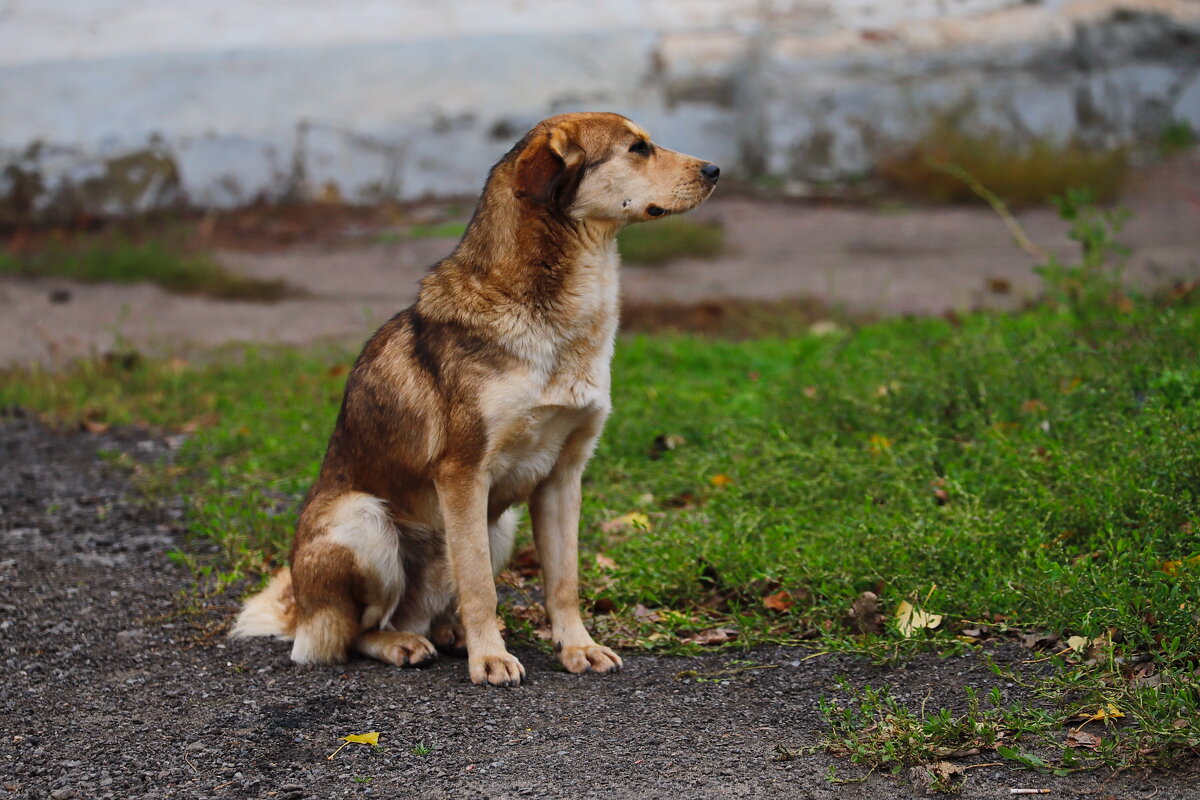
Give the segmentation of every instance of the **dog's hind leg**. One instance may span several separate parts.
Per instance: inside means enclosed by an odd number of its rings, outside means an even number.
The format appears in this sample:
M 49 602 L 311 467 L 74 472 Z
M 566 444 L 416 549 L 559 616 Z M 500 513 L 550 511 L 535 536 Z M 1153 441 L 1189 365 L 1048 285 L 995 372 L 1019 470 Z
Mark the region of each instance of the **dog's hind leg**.
M 301 663 L 327 663 L 344 661 L 351 648 L 375 658 L 397 664 L 418 663 L 434 652 L 426 639 L 384 630 L 404 595 L 405 583 L 399 534 L 382 501 L 367 494 L 349 493 L 333 499 L 310 503 L 313 519 L 301 519 L 301 529 L 311 524 L 325 530 L 310 530 L 294 553 L 292 573 L 299 613 L 291 659 Z
M 436 656 L 436 651 L 432 643 L 425 636 L 405 631 L 376 630 L 360 634 L 353 643 L 354 648 L 363 655 L 398 666 L 415 665 L 428 661 Z

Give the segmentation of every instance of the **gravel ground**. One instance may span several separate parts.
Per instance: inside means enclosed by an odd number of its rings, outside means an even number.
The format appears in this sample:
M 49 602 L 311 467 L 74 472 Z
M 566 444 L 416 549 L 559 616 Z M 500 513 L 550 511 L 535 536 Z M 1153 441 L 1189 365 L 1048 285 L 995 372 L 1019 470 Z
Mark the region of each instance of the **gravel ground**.
M 472 687 L 463 660 L 445 658 L 428 668 L 404 670 L 359 660 L 340 668 L 298 668 L 289 663 L 285 645 L 265 640 L 203 642 L 191 626 L 170 615 L 190 578 L 164 555 L 180 542 L 181 501 L 148 506 L 137 498 L 123 473 L 106 465 L 97 450 L 120 450 L 144 459 L 162 457 L 170 448 L 151 434 L 118 430 L 100 436 L 54 432 L 18 415 L 0 421 L 0 650 L 6 675 L 0 688 L 0 798 L 275 798 L 376 797 L 553 798 L 892 798 L 919 795 L 906 776 L 872 776 L 862 784 L 834 785 L 824 778 L 831 759 L 819 753 L 780 763 L 771 757 L 775 745 L 812 746 L 821 732 L 816 702 L 843 673 L 856 683 L 889 684 L 915 703 L 928 696 L 929 706 L 959 703 L 963 684 L 988 688 L 995 680 L 976 657 L 922 657 L 905 669 L 882 669 L 848 657 L 825 656 L 804 660 L 811 651 L 779 649 L 687 659 L 626 654 L 627 669 L 615 677 L 568 676 L 538 652 L 520 652 L 529 680 L 517 690 Z M 1049 786 L 1053 797 L 1195 798 L 1200 772 L 1195 761 L 1168 774 L 1099 772 L 1058 779 L 1001 766 L 971 769 L 964 796 L 1007 797 L 1009 787 Z M 739 657 L 780 666 L 723 682 L 679 680 L 680 670 L 712 671 Z M 350 745 L 329 761 L 342 735 L 381 731 L 380 748 Z M 1027 652 L 1004 645 L 994 654 L 1002 663 L 1026 658 Z M 839 774 L 857 775 L 854 765 L 838 761 Z

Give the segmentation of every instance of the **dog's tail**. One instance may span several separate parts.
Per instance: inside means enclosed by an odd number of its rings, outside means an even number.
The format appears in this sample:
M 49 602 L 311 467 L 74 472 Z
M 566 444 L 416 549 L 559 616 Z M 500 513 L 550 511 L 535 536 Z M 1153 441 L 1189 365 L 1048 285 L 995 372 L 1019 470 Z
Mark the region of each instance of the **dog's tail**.
M 233 638 L 242 638 L 258 636 L 273 636 L 283 639 L 292 639 L 295 633 L 297 620 L 297 608 L 293 591 L 290 568 L 284 567 L 274 573 L 266 588 L 247 600 L 229 636 Z

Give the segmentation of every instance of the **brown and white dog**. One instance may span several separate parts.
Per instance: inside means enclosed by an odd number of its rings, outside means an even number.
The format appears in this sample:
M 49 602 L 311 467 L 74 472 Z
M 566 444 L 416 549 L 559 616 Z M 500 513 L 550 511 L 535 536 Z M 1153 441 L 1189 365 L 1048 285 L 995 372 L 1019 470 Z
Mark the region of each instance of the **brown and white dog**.
M 231 636 L 273 635 L 294 640 L 291 658 L 300 663 L 342 662 L 352 650 L 395 665 L 418 664 L 434 656 L 434 646 L 467 648 L 471 681 L 506 686 L 519 685 L 525 668 L 507 652 L 497 623 L 494 575 L 508 559 L 517 519 L 512 505 L 527 502 L 542 567 L 547 608 L 558 658 L 570 673 L 617 671 L 623 662 L 615 652 L 592 641 L 579 613 L 577 539 L 583 470 L 610 409 L 610 364 L 618 318 L 618 254 L 614 236 L 625 225 L 691 209 L 711 194 L 720 172 L 715 165 L 653 145 L 643 128 L 611 112 L 557 115 L 538 124 L 492 169 L 475 213 L 458 247 L 424 278 L 417 302 L 382 326 L 366 344 L 347 380 L 343 403 L 320 472 L 300 514 L 288 568 L 276 573 L 265 590 L 247 601 Z

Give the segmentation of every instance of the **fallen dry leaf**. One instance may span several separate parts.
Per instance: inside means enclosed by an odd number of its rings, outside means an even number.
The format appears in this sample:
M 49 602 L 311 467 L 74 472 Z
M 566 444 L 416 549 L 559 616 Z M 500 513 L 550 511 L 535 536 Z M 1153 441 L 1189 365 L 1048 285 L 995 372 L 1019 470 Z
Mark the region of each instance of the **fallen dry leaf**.
M 763 598 L 763 603 L 765 607 L 771 610 L 779 612 L 786 612 L 793 606 L 794 600 L 791 594 L 786 590 L 782 590 Z
M 348 743 L 367 744 L 365 745 L 377 746 L 380 734 L 376 731 L 363 734 L 352 734 L 341 738 Z
M 1100 745 L 1102 741 L 1101 737 L 1082 730 L 1072 730 L 1068 732 L 1066 740 L 1066 746 L 1074 748 L 1097 749 Z
M 637 604 L 633 610 L 633 615 L 635 619 L 641 622 L 653 623 L 660 621 L 661 617 L 658 612 L 649 609 L 643 605 Z
M 901 601 L 896 608 L 895 616 L 897 627 L 902 635 L 909 639 L 917 630 L 928 629 L 936 629 L 942 622 L 943 616 L 939 614 L 932 614 L 916 608 L 906 601 Z
M 613 570 L 617 568 L 616 562 L 611 558 L 602 554 L 596 554 L 595 561 L 598 568 L 608 570 Z
M 609 533 L 626 530 L 639 530 L 648 531 L 653 528 L 648 516 L 641 512 L 634 511 L 627 513 L 603 523 L 601 527 L 602 532 Z
M 882 630 L 883 616 L 879 610 L 879 599 L 877 594 L 869 590 L 859 595 L 852 603 L 849 615 L 843 619 L 844 624 L 854 632 L 861 634 L 879 634 Z
M 1200 566 L 1200 556 L 1193 556 L 1187 559 L 1164 561 L 1161 567 L 1162 571 L 1168 575 L 1175 576 L 1186 566 L 1190 568 Z
M 681 642 L 702 645 L 707 645 L 720 644 L 736 640 L 738 637 L 738 631 L 729 628 L 719 627 L 701 631 L 686 637 L 681 638 Z
M 873 455 L 878 456 L 883 453 L 891 450 L 893 442 L 888 437 L 877 434 L 870 435 L 868 443 L 868 449 Z
M 1077 718 L 1083 719 L 1087 722 L 1094 721 L 1105 721 L 1111 719 L 1123 718 L 1125 714 L 1119 710 L 1115 704 L 1109 703 L 1099 709 L 1094 713 L 1083 712 L 1077 715 Z
M 374 731 L 363 734 L 353 734 L 341 737 L 344 743 L 328 756 L 326 760 L 332 760 L 343 749 L 350 744 L 361 744 L 373 746 L 377 746 L 380 734 Z
M 1059 643 L 1059 637 L 1053 634 L 1036 632 L 1022 635 L 1021 640 L 1022 646 L 1028 649 L 1042 649 L 1055 646 Z
M 80 422 L 81 429 L 92 434 L 102 434 L 108 431 L 110 427 L 108 423 L 87 419 L 85 419 Z
M 179 426 L 179 432 L 187 434 L 191 434 L 203 428 L 215 426 L 220 420 L 220 416 L 214 412 L 190 419 Z
M 525 577 L 531 577 L 537 575 L 540 570 L 540 560 L 537 552 L 534 546 L 530 545 L 521 549 L 513 556 L 511 561 L 514 571 L 519 575 Z
M 917 765 L 909 769 L 909 777 L 915 784 L 926 792 L 931 792 L 936 786 L 938 791 L 943 791 L 950 787 L 956 776 L 962 775 L 967 767 L 946 761 L 938 761 L 932 764 Z
M 696 508 L 700 503 L 697 497 L 690 492 L 685 491 L 666 500 L 663 504 L 669 508 L 681 510 L 690 510 Z
M 720 487 L 726 486 L 732 483 L 732 479 L 728 476 L 724 474 L 717 474 L 710 477 L 710 482 L 713 486 Z
M 1076 652 L 1081 653 L 1085 651 L 1092 643 L 1092 640 L 1086 637 L 1078 636 L 1069 636 L 1066 642 L 1067 646 Z

